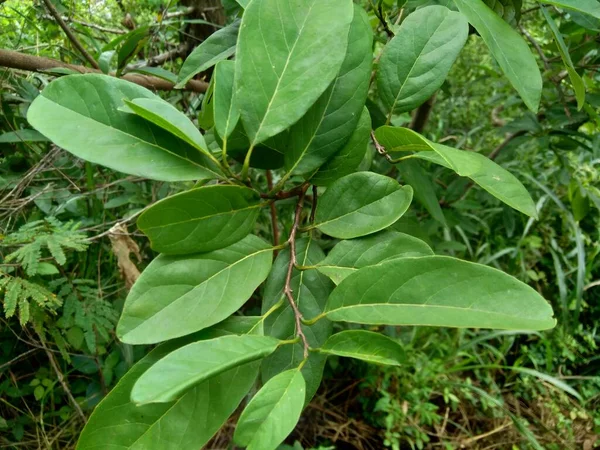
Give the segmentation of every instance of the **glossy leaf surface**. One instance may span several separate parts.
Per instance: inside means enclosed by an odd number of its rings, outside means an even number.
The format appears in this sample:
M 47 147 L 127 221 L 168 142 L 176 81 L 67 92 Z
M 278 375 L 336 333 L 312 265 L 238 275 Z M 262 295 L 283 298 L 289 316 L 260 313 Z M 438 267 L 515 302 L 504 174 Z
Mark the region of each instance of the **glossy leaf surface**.
M 159 342 L 192 333 L 218 323 L 239 309 L 250 297 L 254 291 L 267 277 L 271 268 L 272 250 L 268 244 L 256 236 L 250 236 L 228 247 L 211 252 L 184 256 L 174 256 L 160 255 L 146 268 L 129 293 L 117 329 L 117 333 L 121 341 L 132 344 L 146 344 Z
M 405 353 L 403 347 L 395 341 L 381 334 L 362 330 L 348 330 L 332 335 L 320 349 L 320 352 L 327 354 L 358 359 L 372 363 L 388 365 L 399 365 L 403 363 L 405 359 Z
M 348 239 L 362 236 L 379 231 L 396 222 L 407 211 L 412 199 L 412 188 L 408 186 L 400 186 L 396 180 L 389 177 L 369 172 L 358 172 L 339 179 L 332 184 L 320 198 L 317 207 L 314 226 L 326 234 L 342 239 Z
M 326 186 L 340 178 L 355 172 L 363 160 L 368 147 L 371 129 L 371 120 L 368 110 L 365 106 L 358 123 L 350 138 L 343 148 L 338 152 L 322 166 L 319 169 L 315 175 L 310 178 L 311 183 L 317 186 Z
M 235 53 L 240 24 L 239 20 L 230 25 L 212 34 L 192 51 L 185 61 L 178 75 L 178 83 L 176 87 L 180 88 L 186 85 L 189 80 L 199 73 L 205 71 L 219 62 L 228 58 Z
M 240 113 L 235 96 L 234 87 L 235 62 L 231 61 L 222 61 L 217 64 L 214 73 L 214 86 L 213 90 L 214 100 L 214 123 L 217 133 L 225 143 L 236 127 L 239 122 L 240 117 Z
M 236 186 L 215 185 L 194 189 L 174 195 L 156 203 L 140 216 L 137 223 L 141 231 L 148 236 L 155 251 L 167 254 L 185 254 L 210 251 L 225 247 L 239 241 L 252 231 L 262 205 L 257 192 L 246 187 Z
M 358 239 L 340 241 L 330 252 L 326 258 L 317 265 L 317 269 L 332 279 L 337 284 L 351 274 L 364 267 L 371 266 L 389 260 L 406 257 L 428 256 L 433 254 L 432 249 L 424 242 L 407 234 L 390 231 L 385 231 L 374 235 Z
M 587 14 L 596 18 L 600 19 L 600 3 L 596 0 L 541 0 L 543 1 L 537 0 L 543 3 L 554 5 L 569 10 L 573 10 L 582 13 Z
M 261 359 L 273 352 L 279 344 L 278 340 L 267 336 L 247 335 L 240 336 L 225 336 L 213 339 L 192 343 L 182 347 L 168 354 L 157 362 L 139 377 L 131 391 L 131 400 L 136 404 L 159 403 L 166 403 L 177 399 L 186 391 L 200 383 L 235 367 Z
M 379 94 L 389 111 L 388 122 L 392 114 L 410 111 L 426 101 L 443 83 L 450 69 L 468 38 L 468 23 L 464 16 L 443 6 L 428 6 L 417 10 L 409 15 L 403 22 L 397 34 L 386 46 L 382 54 L 378 69 L 377 80 Z
M 236 76 L 237 94 L 243 122 L 252 147 L 279 133 L 300 119 L 328 87 L 339 71 L 346 51 L 348 31 L 353 15 L 353 5 L 351 0 L 330 0 L 326 2 L 319 0 L 252 0 L 243 15 L 236 60 Z
M 245 447 L 249 450 L 275 450 L 293 430 L 299 419 L 304 405 L 306 386 L 302 373 L 295 368 L 281 373 L 271 379 L 262 387 L 245 408 L 238 422 L 234 436 L 234 441 L 239 445 Z
M 293 311 L 282 294 L 290 256 L 289 248 L 285 248 L 278 256 L 274 263 L 265 288 L 262 310 L 263 314 L 283 298 L 285 304 L 265 319 L 265 334 L 284 340 L 295 338 L 295 324 Z M 291 281 L 293 295 L 300 311 L 307 318 L 311 318 L 322 313 L 328 297 L 334 286 L 327 277 L 315 270 L 300 271 L 294 268 Z M 264 361 L 261 368 L 263 382 L 283 371 L 297 367 L 303 360 L 302 344 L 298 344 L 282 346 Z M 326 357 L 315 352 L 311 352 L 308 359 L 302 369 L 302 373 L 306 381 L 306 402 L 310 401 L 320 385 Z M 296 254 L 298 264 L 306 266 L 315 265 L 326 257 L 320 247 L 313 241 L 304 238 L 297 241 Z M 311 326 L 301 326 L 311 347 L 319 348 L 331 334 L 331 323 L 325 319 Z
M 442 256 L 431 256 L 416 258 L 403 258 L 364 268 L 346 278 L 333 292 L 329 298 L 326 309 L 329 320 L 371 324 L 404 325 L 422 325 L 433 326 L 540 330 L 554 328 L 555 322 L 551 306 L 532 288 L 505 273 L 489 267 Z
M 518 92 L 528 108 L 534 112 L 538 112 L 542 88 L 542 78 L 534 56 L 523 38 L 508 24 L 480 0 L 455 0 L 455 4 L 480 34 L 495 59 L 511 83 Z
M 124 99 L 158 99 L 155 95 L 143 87 L 110 76 L 91 74 L 62 77 L 49 84 L 31 105 L 28 111 L 28 121 L 39 131 L 59 146 L 81 158 L 125 173 L 163 181 L 180 181 L 216 178 L 220 176 L 205 156 L 195 148 L 164 130 L 136 116 L 119 111 L 124 104 Z
M 288 147 L 285 153 L 285 168 L 292 173 L 303 174 L 314 171 L 329 159 L 351 138 L 359 120 L 366 100 L 371 73 L 373 32 L 366 13 L 362 7 L 354 4 L 354 16 L 348 36 L 348 45 L 344 61 L 334 81 L 302 118 L 291 127 Z
M 538 217 L 534 202 L 528 192 L 519 180 L 509 172 L 482 154 L 460 150 L 431 142 L 414 131 L 405 128 L 387 127 L 380 127 L 376 132 L 377 139 L 390 153 L 399 152 L 415 151 L 416 157 L 430 161 L 448 168 L 454 171 L 459 175 L 468 177 L 488 192 L 508 205 L 521 212 L 531 217 Z

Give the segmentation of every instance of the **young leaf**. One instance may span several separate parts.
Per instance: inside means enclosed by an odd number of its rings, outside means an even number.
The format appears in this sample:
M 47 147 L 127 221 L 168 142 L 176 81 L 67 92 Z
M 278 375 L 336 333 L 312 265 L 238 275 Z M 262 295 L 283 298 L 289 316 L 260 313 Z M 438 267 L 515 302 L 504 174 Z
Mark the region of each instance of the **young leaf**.
M 498 16 L 480 0 L 455 0 L 455 4 L 479 33 L 497 62 L 511 83 L 519 93 L 528 108 L 535 113 L 538 111 L 542 88 L 542 78 L 536 60 L 524 39 L 508 24 Z
M 245 408 L 238 422 L 234 435 L 235 444 L 245 447 L 249 450 L 275 450 L 293 430 L 299 419 L 304 406 L 306 386 L 301 372 L 297 369 L 293 369 L 281 373 L 271 379 L 262 387 Z
M 346 49 L 348 32 L 353 13 L 352 0 L 251 0 L 243 15 L 236 60 L 236 74 L 237 96 L 243 122 L 252 147 L 284 130 L 301 118 L 328 87 L 340 69 Z
M 386 336 L 376 333 L 363 330 L 348 330 L 332 335 L 324 345 L 318 350 L 322 353 L 358 359 L 372 363 L 387 365 L 401 365 L 405 359 L 405 353 L 403 348 L 400 344 Z
M 124 100 L 127 106 L 119 109 L 125 112 L 132 112 L 137 115 L 176 136 L 189 144 L 204 153 L 208 153 L 207 146 L 203 136 L 193 123 L 181 112 L 169 103 L 159 98 L 139 98 L 131 100 Z
M 467 40 L 469 27 L 464 16 L 443 6 L 429 6 L 417 10 L 408 16 L 401 26 L 398 33 L 385 47 L 380 60 L 377 77 L 378 90 L 380 97 L 389 111 L 388 122 L 393 114 L 409 111 L 419 106 L 441 87 L 450 69 Z
M 302 118 L 290 128 L 289 146 L 285 153 L 285 168 L 290 173 L 304 174 L 315 171 L 348 141 L 356 127 L 366 100 L 372 68 L 372 52 L 373 32 L 366 13 L 360 5 L 354 5 L 354 16 L 348 36 L 348 45 L 343 63 L 334 81 Z
M 130 369 L 94 410 L 79 438 L 76 450 L 95 450 L 99 448 L 115 447 L 124 450 L 177 450 L 201 447 L 207 443 L 236 409 L 255 382 L 258 371 L 258 363 L 254 362 L 231 369 L 200 384 L 186 393 L 174 402 L 161 404 L 135 405 L 130 399 L 131 390 L 138 379 L 152 366 L 163 357 L 181 346 L 193 341 L 194 337 L 190 337 L 163 344 L 152 351 Z
M 420 325 L 433 326 L 540 330 L 552 328 L 556 325 L 551 306 L 534 289 L 506 274 L 490 267 L 441 256 L 397 259 L 362 269 L 346 278 L 330 295 L 326 308 L 326 317 L 331 320 L 370 324 L 403 325 Z
M 429 174 L 428 175 L 418 161 L 407 160 L 395 165 L 404 181 L 413 188 L 415 197 L 425 208 L 435 220 L 446 226 L 446 221 L 444 215 L 434 188 L 434 183 Z
M 434 254 L 431 248 L 424 242 L 407 234 L 390 231 L 385 231 L 371 236 L 359 239 L 341 241 L 331 250 L 325 259 L 317 264 L 317 270 L 331 278 L 334 283 L 338 284 L 349 275 L 364 267 L 375 265 L 389 260 L 406 257 L 429 256 Z
M 573 10 L 582 13 L 587 14 L 596 18 L 600 19 L 600 2 L 597 0 L 538 0 L 538 2 L 543 3 L 551 4 L 569 10 Z
M 488 158 L 478 153 L 464 151 L 431 142 L 411 129 L 391 127 L 380 127 L 376 132 L 377 138 L 389 153 L 398 152 L 415 151 L 414 156 L 443 166 L 455 171 L 458 175 L 468 177 L 491 194 L 513 208 L 531 217 L 537 218 L 537 213 L 534 202 L 525 188 L 516 177 Z
M 328 297 L 334 286 L 328 278 L 315 270 L 293 270 L 291 282 L 292 293 L 301 313 L 307 318 L 311 318 L 322 313 Z M 302 343 L 286 345 L 279 348 L 263 362 L 261 368 L 263 383 L 281 372 L 298 366 L 304 360 Z M 290 259 L 290 251 L 288 247 L 277 256 L 266 284 L 262 309 L 263 314 L 283 298 L 283 289 Z M 295 317 L 289 304 L 286 300 L 283 306 L 265 319 L 265 334 L 284 340 L 295 338 Z M 302 373 L 306 382 L 306 403 L 310 401 L 320 385 L 326 357 L 316 352 L 310 352 L 308 359 L 302 368 Z M 308 239 L 299 239 L 296 244 L 296 256 L 298 264 L 306 266 L 315 265 L 326 256 L 316 243 Z M 331 334 L 332 329 L 330 321 L 324 320 L 310 326 L 301 326 L 311 347 L 318 348 L 326 341 Z
M 569 50 L 565 43 L 557 25 L 546 9 L 542 5 L 541 10 L 546 20 L 554 37 L 561 57 L 568 73 L 576 95 L 578 110 L 582 109 L 585 103 L 585 85 L 581 77 L 576 71 L 570 55 Z M 598 7 L 600 10 L 600 2 Z
M 221 61 L 216 65 L 214 73 L 214 89 L 213 93 L 214 97 L 213 101 L 214 109 L 214 122 L 217 132 L 223 141 L 223 146 L 226 146 L 227 140 L 237 126 L 240 116 L 240 112 L 235 98 L 234 85 L 235 61 Z
M 363 106 L 363 111 L 356 127 L 345 146 L 323 165 L 319 169 L 314 176 L 310 178 L 312 184 L 318 186 L 327 186 L 343 176 L 353 173 L 359 167 L 365 156 L 367 150 L 370 137 L 371 127 L 371 119 L 367 108 Z
M 129 293 L 117 329 L 117 334 L 121 341 L 131 344 L 147 344 L 159 342 L 192 333 L 210 326 L 221 321 L 239 309 L 250 297 L 254 291 L 267 277 L 271 268 L 272 250 L 263 240 L 255 236 L 248 236 L 244 239 L 226 248 L 212 252 L 185 256 L 174 256 L 160 255 L 146 268 Z
M 59 146 L 83 159 L 122 172 L 162 181 L 182 181 L 220 178 L 219 170 L 204 155 L 184 141 L 174 138 L 172 134 L 136 116 L 119 111 L 124 104 L 124 99 L 158 99 L 155 95 L 143 87 L 110 76 L 91 74 L 62 77 L 50 83 L 34 101 L 29 108 L 27 117 L 32 126 Z
M 220 61 L 227 59 L 235 53 L 240 24 L 240 21 L 236 21 L 230 25 L 217 31 L 211 35 L 192 51 L 185 61 L 179 73 L 178 77 L 179 81 L 175 87 L 180 88 L 184 87 L 195 75 L 208 69 L 216 64 Z
M 240 336 L 225 336 L 213 339 L 196 342 L 186 345 L 170 353 L 161 359 L 140 376 L 131 390 L 131 400 L 138 405 L 150 403 L 166 403 L 177 399 L 186 391 L 200 383 L 238 366 L 261 359 L 275 351 L 279 344 L 278 340 L 267 336 L 247 335 Z
M 344 177 L 334 182 L 327 190 L 319 200 L 316 212 L 314 227 L 331 236 L 342 239 L 348 239 L 362 236 L 382 230 L 397 221 L 407 210 L 412 200 L 413 191 L 410 186 L 400 186 L 396 180 L 386 176 L 369 172 L 359 172 Z
M 148 209 L 139 217 L 137 224 L 141 231 L 148 236 L 155 251 L 167 254 L 185 254 L 211 251 L 231 245 L 248 235 L 252 230 L 263 205 L 257 192 L 244 186 L 222 185 L 214 185 L 194 189 L 172 196 L 158 202 Z

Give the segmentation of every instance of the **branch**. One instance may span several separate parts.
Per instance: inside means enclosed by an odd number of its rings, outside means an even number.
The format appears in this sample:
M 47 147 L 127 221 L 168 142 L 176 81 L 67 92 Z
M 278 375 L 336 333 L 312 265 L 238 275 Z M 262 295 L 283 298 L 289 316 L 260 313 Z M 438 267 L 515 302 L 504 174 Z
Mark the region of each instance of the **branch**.
M 115 34 L 124 34 L 127 32 L 124 30 L 114 29 L 91 23 L 71 18 L 65 16 L 61 16 L 62 20 L 66 22 L 69 22 L 77 24 L 100 31 Z M 53 19 L 53 16 L 45 15 L 43 17 L 45 19 Z
M 373 8 L 373 10 L 380 22 L 383 26 L 384 30 L 388 36 L 389 38 L 393 38 L 394 34 L 390 29 L 387 22 L 384 17 L 383 15 L 382 6 L 382 0 L 378 0 L 379 3 L 378 6 Z
M 418 107 L 411 122 L 410 127 L 414 132 L 422 133 L 425 127 L 430 116 L 431 111 L 435 102 L 437 93 L 434 93 L 427 101 Z
M 101 71 L 81 66 L 69 64 L 64 62 L 47 58 L 29 55 L 9 50 L 0 49 L 0 67 L 4 67 L 29 71 L 42 72 L 56 68 L 67 68 L 80 73 L 102 73 Z M 174 84 L 160 78 L 138 74 L 130 74 L 125 75 L 121 78 L 150 89 L 170 91 L 174 89 Z M 195 80 L 190 80 L 184 89 L 200 93 L 207 92 L 208 84 L 204 82 Z
M 378 153 L 386 158 L 387 161 L 393 164 L 393 159 L 387 152 L 385 148 L 378 141 L 373 130 L 370 131 L 371 139 Z
M 73 44 L 80 52 L 84 57 L 94 68 L 99 70 L 100 68 L 96 60 L 90 55 L 77 38 L 62 18 L 57 10 L 50 0 L 42 0 L 50 13 L 55 19 L 59 25 L 63 30 L 69 39 Z
M 295 213 L 295 217 L 288 241 L 290 248 L 290 260 L 285 281 L 284 292 L 294 313 L 295 320 L 296 334 L 302 340 L 304 358 L 308 358 L 309 344 L 305 335 L 302 329 L 302 324 L 303 316 L 295 302 L 291 285 L 291 281 L 294 268 L 297 264 L 296 253 L 296 242 L 295 240 L 301 217 L 306 190 L 308 189 L 308 184 L 304 184 L 298 199 Z

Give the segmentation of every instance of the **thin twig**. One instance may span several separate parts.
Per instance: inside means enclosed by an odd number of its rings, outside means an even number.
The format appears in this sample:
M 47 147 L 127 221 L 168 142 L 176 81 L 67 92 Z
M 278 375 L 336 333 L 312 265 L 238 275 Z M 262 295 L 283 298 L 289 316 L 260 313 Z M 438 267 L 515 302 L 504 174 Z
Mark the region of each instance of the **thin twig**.
M 314 223 L 318 199 L 318 189 L 316 185 L 313 185 L 312 190 L 313 195 L 311 212 L 309 221 L 312 225 Z
M 302 323 L 303 317 L 297 305 L 293 296 L 293 291 L 291 287 L 291 281 L 294 268 L 297 264 L 296 251 L 296 235 L 300 222 L 306 190 L 308 189 L 308 184 L 303 184 L 301 193 L 300 193 L 296 207 L 294 221 L 288 241 L 290 248 L 290 260 L 285 281 L 284 292 L 289 302 L 294 314 L 295 320 L 296 335 L 302 340 L 304 359 L 308 358 L 309 344 L 305 335 L 302 329 Z
M 72 43 L 79 51 L 84 57 L 95 69 L 100 70 L 100 68 L 96 60 L 90 55 L 67 25 L 55 7 L 50 0 L 43 0 L 44 4 Z
M 385 31 L 389 38 L 393 38 L 394 34 L 389 27 L 388 24 L 383 15 L 382 6 L 383 1 L 381 0 L 377 0 L 379 4 L 378 5 L 377 7 L 373 7 L 373 10 L 383 27 Z
M 279 233 L 277 213 L 276 207 L 274 202 L 270 202 L 270 211 L 272 226 L 273 244 L 276 248 L 279 244 Z M 268 190 L 270 191 L 273 189 L 273 185 L 272 172 L 267 169 L 266 174 Z M 277 252 L 275 250 L 275 255 Z
M 379 154 L 385 157 L 388 162 L 393 163 L 393 159 L 387 152 L 385 148 L 381 145 L 377 139 L 373 130 L 371 130 L 371 138 L 374 145 L 376 149 Z

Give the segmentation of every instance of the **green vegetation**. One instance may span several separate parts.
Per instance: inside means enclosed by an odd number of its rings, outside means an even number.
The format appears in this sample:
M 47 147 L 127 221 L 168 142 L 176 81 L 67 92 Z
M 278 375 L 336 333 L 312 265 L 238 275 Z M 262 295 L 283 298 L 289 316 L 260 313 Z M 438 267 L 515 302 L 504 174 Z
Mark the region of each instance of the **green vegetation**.
M 0 353 L 0 447 L 11 448 L 248 449 L 591 449 L 600 444 L 600 337 L 600 170 L 600 3 L 596 0 L 543 1 L 523 0 L 222 0 L 138 1 L 0 0 Z

